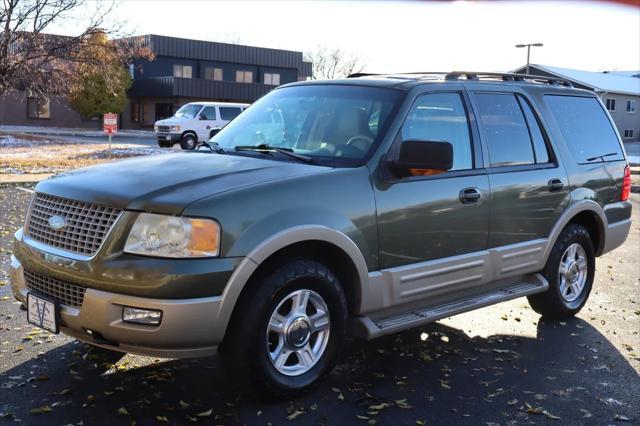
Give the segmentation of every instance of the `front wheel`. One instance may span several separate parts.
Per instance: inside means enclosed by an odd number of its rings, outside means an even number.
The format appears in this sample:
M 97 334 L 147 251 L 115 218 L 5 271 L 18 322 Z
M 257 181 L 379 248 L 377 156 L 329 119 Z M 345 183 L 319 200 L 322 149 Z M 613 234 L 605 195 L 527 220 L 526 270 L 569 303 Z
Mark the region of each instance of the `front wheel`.
M 304 390 L 316 382 L 332 368 L 346 333 L 347 321 L 347 302 L 339 280 L 329 268 L 314 260 L 300 259 L 284 264 L 258 281 L 241 300 L 221 350 L 222 360 L 235 372 L 243 376 L 241 381 L 248 382 L 269 395 L 284 396 L 296 391 Z
M 544 316 L 555 318 L 565 318 L 573 316 L 579 312 L 587 301 L 593 283 L 595 271 L 595 257 L 593 244 L 589 232 L 581 225 L 571 224 L 562 231 L 552 250 L 544 270 L 543 274 L 549 283 L 549 288 L 546 292 L 528 296 L 529 303 L 536 312 Z
M 197 144 L 197 138 L 192 134 L 186 134 L 181 138 L 180 142 L 181 148 L 184 150 L 193 150 L 196 148 Z

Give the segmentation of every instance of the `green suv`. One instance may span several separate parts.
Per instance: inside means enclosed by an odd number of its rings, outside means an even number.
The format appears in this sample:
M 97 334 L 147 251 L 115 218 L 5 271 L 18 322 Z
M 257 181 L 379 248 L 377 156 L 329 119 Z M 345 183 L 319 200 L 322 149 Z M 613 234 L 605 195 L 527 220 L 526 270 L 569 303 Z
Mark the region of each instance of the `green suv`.
M 196 151 L 131 159 L 65 173 L 38 184 L 23 227 L 16 232 L 12 262 L 12 289 L 27 309 L 27 321 L 54 332 L 60 331 L 90 344 L 118 351 L 172 358 L 219 355 L 243 377 L 275 394 L 306 388 L 330 370 L 347 335 L 370 339 L 506 300 L 526 296 L 534 310 L 549 317 L 573 316 L 585 305 L 594 281 L 595 258 L 623 244 L 631 225 L 630 172 L 620 138 L 599 99 L 591 92 L 575 89 L 566 81 L 525 75 L 455 72 L 447 74 L 360 75 L 342 80 L 293 83 L 269 92 Z

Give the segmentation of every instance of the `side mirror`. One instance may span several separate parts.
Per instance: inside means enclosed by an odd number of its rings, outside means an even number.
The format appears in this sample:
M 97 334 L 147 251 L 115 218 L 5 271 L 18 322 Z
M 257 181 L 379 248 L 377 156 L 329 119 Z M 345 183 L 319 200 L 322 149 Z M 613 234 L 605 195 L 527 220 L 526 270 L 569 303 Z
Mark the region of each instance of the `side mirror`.
M 199 120 L 207 120 L 207 116 L 204 114 L 200 114 L 199 116 Z
M 435 174 L 444 172 L 451 169 L 453 165 L 453 148 L 451 143 L 442 141 L 429 141 L 410 140 L 402 142 L 398 160 L 390 161 L 389 165 L 393 173 L 399 177 L 405 177 L 417 175 Z

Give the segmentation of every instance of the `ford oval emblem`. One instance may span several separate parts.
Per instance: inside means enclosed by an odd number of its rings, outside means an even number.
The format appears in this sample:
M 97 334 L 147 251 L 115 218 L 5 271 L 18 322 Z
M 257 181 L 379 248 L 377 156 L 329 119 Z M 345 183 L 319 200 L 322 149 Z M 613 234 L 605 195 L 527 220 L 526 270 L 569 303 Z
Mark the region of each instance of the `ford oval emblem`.
M 61 216 L 57 215 L 53 215 L 55 216 L 51 216 L 48 220 L 48 223 L 51 228 L 57 231 L 61 230 L 67 226 L 67 222 L 65 218 Z

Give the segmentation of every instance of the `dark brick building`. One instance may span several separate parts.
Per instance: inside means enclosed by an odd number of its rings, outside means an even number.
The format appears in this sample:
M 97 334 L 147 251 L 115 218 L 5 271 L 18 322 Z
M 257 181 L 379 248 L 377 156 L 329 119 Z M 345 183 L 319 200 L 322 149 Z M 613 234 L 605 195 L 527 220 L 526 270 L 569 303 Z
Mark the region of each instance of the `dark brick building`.
M 134 82 L 128 93 L 130 101 L 120 118 L 120 127 L 125 128 L 151 127 L 155 121 L 172 115 L 177 108 L 185 103 L 198 100 L 240 102 L 251 103 L 278 85 L 306 79 L 311 76 L 312 67 L 310 62 L 304 62 L 302 52 L 177 38 L 155 35 L 137 36 L 134 41 L 148 47 L 155 53 L 155 60 L 136 60 L 128 66 Z M 0 97 L 0 125 L 37 125 L 57 127 L 76 127 L 97 128 L 101 126 L 101 120 L 84 119 L 69 107 L 64 98 L 40 99 L 27 98 L 24 93 Z

